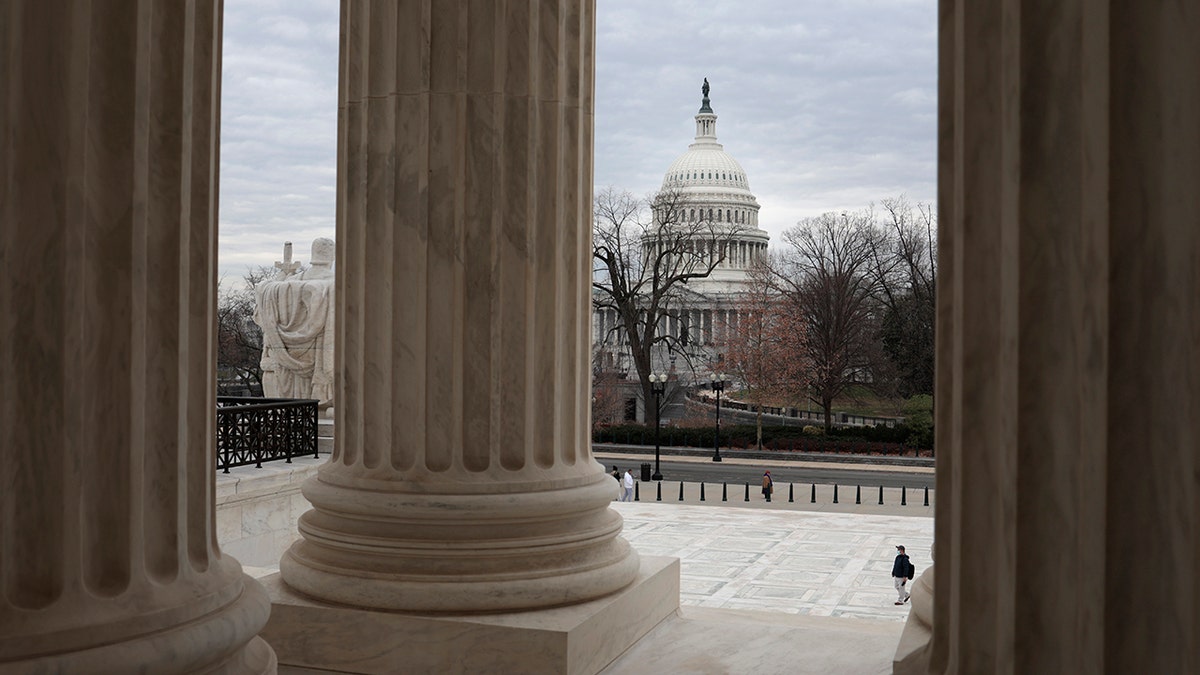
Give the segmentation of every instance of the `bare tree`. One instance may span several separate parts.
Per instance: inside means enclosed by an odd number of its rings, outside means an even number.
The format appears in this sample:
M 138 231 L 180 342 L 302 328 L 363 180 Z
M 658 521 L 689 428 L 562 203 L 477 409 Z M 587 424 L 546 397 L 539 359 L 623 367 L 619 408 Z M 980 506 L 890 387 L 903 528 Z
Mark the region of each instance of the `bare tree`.
M 804 328 L 800 340 L 803 358 L 807 362 L 809 374 L 805 394 L 823 409 L 825 430 L 832 429 L 832 403 L 851 384 L 862 380 L 865 373 L 871 372 L 875 354 L 878 312 L 871 267 L 874 232 L 870 211 L 856 213 L 828 214 L 802 221 L 784 232 L 782 250 L 771 259 L 770 283 L 787 299 L 787 309 Z
M 594 345 L 592 353 L 592 418 L 593 430 L 622 421 L 622 413 L 623 403 L 621 395 L 621 382 L 616 372 L 605 363 L 606 353 Z
M 936 273 L 936 215 L 929 205 L 911 203 L 902 196 L 883 200 L 876 237 L 872 239 L 872 271 L 877 299 L 883 307 L 879 337 L 882 348 L 895 372 L 895 392 L 906 399 L 917 394 L 933 394 Z
M 218 293 L 217 316 L 217 345 L 218 389 L 223 393 L 232 389 L 247 391 L 257 396 L 262 396 L 262 371 L 260 365 L 263 344 L 261 330 L 253 320 L 255 309 L 254 289 L 260 282 L 272 278 L 276 272 L 272 267 L 263 267 L 249 269 L 244 277 L 240 288 L 222 288 Z
M 746 385 L 746 399 L 756 407 L 757 447 L 762 450 L 762 425 L 763 405 L 803 390 L 809 378 L 809 369 L 804 350 L 803 336 L 806 329 L 796 312 L 786 312 L 788 300 L 769 285 L 769 268 L 760 264 L 752 273 L 752 283 L 736 304 L 737 325 L 726 326 L 725 369 Z
M 654 400 L 649 380 L 655 354 L 677 356 L 687 368 L 693 369 L 696 353 L 686 332 L 666 330 L 669 318 L 689 280 L 708 277 L 725 258 L 731 241 L 744 226 L 727 222 L 715 221 L 678 191 L 664 191 L 642 200 L 626 192 L 609 187 L 597 192 L 594 204 L 593 239 L 593 299 L 596 310 L 613 310 L 618 318 L 613 329 L 620 341 L 626 341 L 633 371 L 639 379 L 644 403 Z

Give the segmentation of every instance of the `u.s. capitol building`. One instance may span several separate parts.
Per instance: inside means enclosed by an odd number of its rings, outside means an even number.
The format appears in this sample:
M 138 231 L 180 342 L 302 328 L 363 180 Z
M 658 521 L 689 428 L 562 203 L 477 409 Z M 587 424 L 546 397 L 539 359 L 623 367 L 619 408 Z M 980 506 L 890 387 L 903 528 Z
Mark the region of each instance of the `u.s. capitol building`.
M 700 380 L 722 367 L 724 347 L 730 334 L 738 330 L 741 317 L 740 305 L 751 284 L 750 270 L 756 261 L 767 254 L 769 235 L 758 227 L 759 204 L 750 188 L 748 178 L 740 163 L 717 141 L 716 116 L 710 104 L 706 79 L 702 104 L 695 118 L 695 139 L 666 171 L 660 191 L 660 203 L 669 203 L 668 212 L 655 211 L 653 229 L 643 239 L 643 246 L 654 247 L 661 239 L 655 231 L 688 235 L 687 252 L 699 256 L 702 265 L 716 263 L 707 277 L 689 279 L 686 284 L 677 284 L 659 328 L 675 338 L 675 354 L 664 346 L 656 347 L 652 359 L 654 372 L 672 372 L 684 383 Z M 597 309 L 593 316 L 593 338 L 596 372 L 616 372 L 637 379 L 626 336 L 614 309 Z

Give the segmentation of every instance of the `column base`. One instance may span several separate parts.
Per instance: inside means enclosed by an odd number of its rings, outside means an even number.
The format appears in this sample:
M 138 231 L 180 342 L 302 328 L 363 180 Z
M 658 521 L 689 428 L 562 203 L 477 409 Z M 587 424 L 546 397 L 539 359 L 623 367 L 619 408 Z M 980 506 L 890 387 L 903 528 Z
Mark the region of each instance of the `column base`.
M 278 573 L 260 580 L 272 599 L 272 613 L 261 635 L 274 649 L 281 665 L 351 673 L 423 672 L 456 673 L 481 672 L 542 672 L 595 674 L 679 608 L 679 560 L 674 558 L 643 557 L 635 582 L 614 594 L 579 604 L 535 611 L 453 615 L 382 611 L 335 605 L 310 599 L 289 588 Z
M 893 675 L 923 675 L 929 671 L 929 647 L 932 640 L 934 566 L 930 566 L 912 585 L 911 597 L 912 609 L 903 629 L 893 662 Z
M 158 630 L 130 636 L 108 643 L 71 650 L 73 640 L 81 639 L 79 635 L 67 633 L 57 637 L 61 651 L 48 651 L 31 658 L 0 661 L 0 672 L 13 675 L 56 673 L 88 674 L 95 673 L 134 672 L 176 674 L 203 672 L 212 675 L 273 675 L 277 668 L 276 656 L 263 638 L 253 636 L 263 624 L 269 611 L 268 598 L 259 583 L 239 571 L 241 591 L 232 602 L 216 611 L 180 625 L 165 625 Z
M 314 507 L 299 518 L 298 529 L 302 536 L 280 559 L 280 572 L 287 585 L 297 593 L 332 604 L 389 611 L 444 613 L 512 612 L 574 604 L 613 594 L 633 582 L 639 566 L 637 553 L 619 536 L 623 519 L 610 508 L 613 482 L 596 462 L 580 468 L 588 473 L 568 479 L 534 481 L 526 484 L 498 483 L 455 484 L 456 493 L 424 492 L 430 487 L 420 481 L 372 480 L 357 475 L 360 469 L 327 463 L 303 484 L 303 494 Z

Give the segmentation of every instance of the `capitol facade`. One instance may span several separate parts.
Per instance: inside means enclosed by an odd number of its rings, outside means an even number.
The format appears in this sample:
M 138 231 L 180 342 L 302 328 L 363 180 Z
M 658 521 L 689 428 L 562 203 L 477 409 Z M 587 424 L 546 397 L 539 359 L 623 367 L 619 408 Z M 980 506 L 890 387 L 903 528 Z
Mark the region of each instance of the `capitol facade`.
M 695 139 L 665 172 L 659 195 L 668 195 L 669 209 L 655 209 L 653 230 L 642 240 L 647 249 L 660 244 L 659 232 L 673 230 L 689 233 L 688 251 L 713 267 L 707 277 L 691 279 L 672 290 L 673 297 L 658 329 L 675 337 L 675 351 L 663 347 L 652 355 L 654 372 L 672 372 L 683 383 L 699 381 L 720 370 L 727 338 L 738 330 L 742 315 L 740 305 L 752 282 L 750 270 L 759 259 L 767 255 L 769 235 L 758 227 L 759 204 L 751 190 L 744 168 L 717 140 L 717 116 L 710 105 L 708 80 L 704 81 L 702 105 L 695 117 Z M 633 372 L 633 365 L 626 335 L 614 309 L 597 309 L 593 315 L 593 344 L 596 351 L 597 371 Z

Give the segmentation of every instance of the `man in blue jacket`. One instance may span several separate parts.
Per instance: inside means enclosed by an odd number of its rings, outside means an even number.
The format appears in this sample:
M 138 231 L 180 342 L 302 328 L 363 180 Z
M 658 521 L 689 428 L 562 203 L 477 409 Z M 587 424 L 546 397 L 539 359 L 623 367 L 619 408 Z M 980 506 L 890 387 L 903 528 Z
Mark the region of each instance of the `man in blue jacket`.
M 898 552 L 893 565 L 892 575 L 894 584 L 898 594 L 895 605 L 902 605 L 909 600 L 910 595 L 906 590 L 906 582 L 912 579 L 914 574 L 914 568 L 909 561 L 909 557 L 905 554 L 905 548 L 902 544 L 895 547 Z

